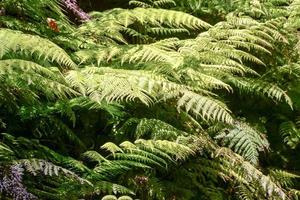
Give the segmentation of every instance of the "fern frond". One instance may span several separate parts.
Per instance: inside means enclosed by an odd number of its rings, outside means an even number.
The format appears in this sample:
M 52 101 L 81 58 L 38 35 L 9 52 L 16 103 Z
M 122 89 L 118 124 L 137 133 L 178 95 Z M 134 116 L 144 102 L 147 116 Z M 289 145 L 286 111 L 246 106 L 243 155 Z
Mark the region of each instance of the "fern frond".
M 185 109 L 188 113 L 190 111 L 197 116 L 202 116 L 200 117 L 206 120 L 216 120 L 225 122 L 229 124 L 233 122 L 233 120 L 227 107 L 223 103 L 212 98 L 188 91 L 183 92 L 183 96 L 179 99 L 177 104 L 178 108 L 185 107 Z
M 54 176 L 52 175 L 58 176 L 60 172 L 61 173 L 66 176 L 73 179 L 80 181 L 83 185 L 83 183 L 87 184 L 92 185 L 89 181 L 81 178 L 77 175 L 69 170 L 53 164 L 44 160 L 36 159 L 26 159 L 22 160 L 18 160 L 14 162 L 17 164 L 21 164 L 26 170 L 35 176 L 39 174 L 37 173 L 42 173 L 43 175 L 50 176 Z
M 138 46 L 127 51 L 122 57 L 122 62 L 126 61 L 130 63 L 141 63 L 153 61 L 158 62 L 164 62 L 169 64 L 175 68 L 179 67 L 183 62 L 183 58 L 177 52 L 162 48 L 160 43 L 155 43 L 148 45 L 144 45 L 140 47 Z
M 153 6 L 148 3 L 136 0 L 130 0 L 129 3 L 129 5 L 131 5 L 135 7 L 147 8 L 151 8 Z
M 11 150 L 11 148 L 4 143 L 0 142 L 0 159 L 3 160 L 9 160 L 14 157 L 14 152 L 15 151 Z
M 136 10 L 135 8 L 135 13 L 138 19 L 150 20 L 148 21 L 151 22 L 158 22 L 164 24 L 166 24 L 172 27 L 177 27 L 184 28 L 186 27 L 192 29 L 206 28 L 205 29 L 212 27 L 209 24 L 199 19 L 188 14 L 182 12 L 169 10 L 160 9 L 148 8 L 150 9 L 137 8 Z
M 163 166 L 161 165 L 167 166 L 167 162 L 162 158 L 158 155 L 155 155 L 155 153 L 146 151 L 145 149 L 140 149 L 132 143 L 126 141 L 122 143 L 121 142 L 120 147 L 121 147 L 126 151 L 128 155 L 135 155 L 131 158 L 134 159 L 135 159 L 134 156 L 138 159 L 148 158 L 143 162 L 147 162 L 149 161 L 159 166 Z
M 300 194 L 300 190 L 295 189 L 291 189 L 289 192 L 289 195 L 294 198 L 296 199 L 299 198 Z
M 237 180 L 246 185 L 249 185 L 255 188 L 259 187 L 262 191 L 262 196 L 266 196 L 274 198 L 282 199 L 283 200 L 288 199 L 288 197 L 286 191 L 275 183 L 272 180 L 269 176 L 265 175 L 250 163 L 246 161 L 240 156 L 236 154 L 235 154 L 230 150 L 227 148 L 221 148 L 217 150 L 217 157 L 221 156 L 224 160 L 225 161 L 224 165 L 228 165 L 227 168 L 232 170 L 233 173 L 231 175 L 235 176 Z M 261 195 L 256 193 L 254 193 L 257 199 Z M 240 175 L 242 175 L 242 179 L 238 179 Z M 259 190 L 258 193 L 260 192 Z
M 189 156 L 194 154 L 196 152 L 187 146 L 178 143 L 165 140 L 157 140 L 153 141 L 149 140 L 148 141 L 141 139 L 135 141 L 136 144 L 145 145 L 149 145 L 150 148 L 158 149 L 160 150 L 176 157 L 176 159 L 180 160 L 184 160 L 185 159 Z
M 56 71 L 52 68 L 45 68 L 38 64 L 33 62 L 20 59 L 8 59 L 6 60 L 0 60 L 0 64 L 1 68 L 0 73 L 0 77 L 3 87 L 0 91 L 3 99 L 8 98 L 6 97 L 11 96 L 10 101 L 15 100 L 22 99 L 29 102 L 35 101 L 39 97 L 43 95 L 50 99 L 63 98 L 74 96 L 78 94 L 75 90 L 71 89 L 66 82 L 62 74 Z M 22 76 L 19 76 L 21 72 Z M 29 96 L 26 94 L 32 94 Z
M 100 154 L 98 152 L 94 151 L 88 151 L 83 154 L 82 155 L 83 157 L 88 159 L 92 161 L 97 161 L 98 163 L 105 162 L 109 162 L 109 160 L 108 160 Z M 108 148 L 107 146 L 106 148 Z
M 172 82 L 159 75 L 147 71 L 141 70 L 126 70 L 120 69 L 104 68 L 88 67 L 80 72 L 78 71 L 69 71 L 66 77 L 69 84 L 80 91 L 85 95 L 87 95 L 93 100 L 100 103 L 103 99 L 107 102 L 118 101 L 133 101 L 136 99 L 138 99 L 145 104 L 148 105 L 153 102 L 153 99 L 160 97 L 165 98 L 162 96 L 163 92 L 176 95 L 183 86 Z
M 252 190 L 247 187 L 248 186 L 241 185 L 237 187 L 237 190 L 236 195 L 239 199 L 244 200 L 250 200 L 255 199 L 255 197 Z
M 58 74 L 53 71 L 34 62 L 20 59 L 6 59 L 4 60 L 0 60 L 1 70 L 0 74 L 7 74 L 11 73 L 15 71 L 19 71 L 25 73 L 37 73 L 41 75 L 42 76 L 49 78 L 56 78 L 61 81 L 63 81 L 63 77 L 59 76 L 59 74 Z
M 295 179 L 299 179 L 300 177 L 300 176 L 287 171 L 282 170 L 278 169 L 270 169 L 270 173 L 269 173 L 272 180 L 282 187 L 291 187 L 293 184 L 293 180 Z
M 163 167 L 160 163 L 155 160 L 154 160 L 147 154 L 142 155 L 129 153 L 129 154 L 120 153 L 116 153 L 115 156 L 118 160 L 133 161 L 137 163 L 141 163 L 147 165 L 157 167 Z
M 295 149 L 299 143 L 300 141 L 300 134 L 299 130 L 296 125 L 291 121 L 285 121 L 287 122 L 282 122 L 279 127 L 279 130 L 282 135 L 284 138 L 284 142 L 293 149 Z
M 154 0 L 154 5 L 160 7 L 167 4 L 172 4 L 173 6 L 177 6 L 176 5 L 175 1 L 171 0 L 156 0 L 155 2 Z
M 171 35 L 184 34 L 188 34 L 190 33 L 187 29 L 183 28 L 168 28 L 158 27 L 160 28 L 155 27 L 153 28 L 151 28 L 147 29 L 147 33 L 151 35 L 155 35 L 160 36 L 158 35 L 165 36 Z
M 176 5 L 175 1 L 171 0 L 131 0 L 128 4 L 136 7 L 149 8 L 155 7 L 153 8 L 159 8 L 170 5 L 172 6 L 176 6 Z
M 103 144 L 101 148 L 111 152 L 114 156 L 116 152 L 123 152 L 123 150 L 115 144 L 111 142 L 107 142 L 109 143 L 105 143 L 104 146 Z
M 133 200 L 131 197 L 127 196 L 122 196 L 117 199 L 119 200 Z
M 50 62 L 55 62 L 59 64 L 63 67 L 64 66 L 71 69 L 76 68 L 76 65 L 65 51 L 54 43 L 48 40 L 35 35 L 24 34 L 24 33 L 7 29 L 0 29 L 0 39 L 1 43 L 0 52 L 0 59 L 6 54 L 10 52 L 19 53 L 29 55 L 36 55 L 39 59 L 46 60 Z
M 187 80 L 186 79 L 186 84 L 191 85 L 196 91 L 198 87 L 202 89 L 210 90 L 215 89 L 226 89 L 227 91 L 231 91 L 232 89 L 230 86 L 221 80 L 221 77 L 219 78 L 217 73 L 213 74 L 208 73 L 211 71 L 217 71 L 213 68 L 215 67 L 217 68 L 218 66 L 208 65 L 201 65 L 199 70 L 195 70 L 191 68 L 183 69 L 179 71 L 181 75 L 185 77 Z M 223 66 L 219 66 L 221 68 L 225 71 L 227 71 L 226 67 L 226 65 L 224 70 Z
M 276 102 L 284 101 L 285 102 L 292 108 L 292 102 L 290 98 L 286 93 L 285 91 L 284 91 L 276 85 L 275 84 L 271 84 L 267 82 L 260 80 L 255 80 L 244 78 L 245 79 L 239 78 L 228 78 L 229 83 L 236 87 L 236 88 L 242 92 L 250 93 L 259 95 L 264 97 L 264 96 L 269 98 L 275 101 Z
M 78 160 L 71 158 L 64 158 L 62 159 L 63 163 L 63 167 L 64 166 L 73 172 L 80 174 L 88 173 L 92 172 L 91 171 L 85 164 Z
M 193 16 L 183 12 L 163 9 L 149 8 L 136 8 L 132 10 L 120 9 L 114 9 L 114 10 L 102 13 L 96 12 L 92 14 L 93 19 L 80 27 L 77 34 L 91 35 L 97 40 L 101 38 L 106 38 L 106 41 L 109 43 L 116 41 L 126 44 L 128 43 L 121 32 L 135 32 L 135 35 L 139 35 L 135 29 L 131 28 L 131 25 L 140 24 L 147 32 L 148 26 L 151 33 L 151 28 L 158 28 L 155 30 L 161 30 L 157 32 L 160 34 L 162 30 L 161 27 L 166 28 L 175 29 L 171 31 L 177 33 L 179 29 L 191 29 L 189 30 L 207 29 L 211 27 L 211 25 Z M 143 4 L 144 6 L 149 7 L 147 4 Z
M 234 172 L 230 174 L 235 177 L 235 179 L 240 181 L 242 183 L 247 185 L 250 183 L 255 188 L 257 188 L 257 186 L 262 189 L 263 196 L 267 196 L 276 198 L 284 200 L 289 198 L 288 197 L 284 189 L 283 189 L 274 182 L 272 180 L 270 177 L 265 175 L 250 163 L 246 161 L 240 156 L 236 154 L 235 154 L 230 150 L 227 148 L 221 148 L 217 150 L 217 154 L 215 155 L 218 157 L 220 156 L 227 161 L 226 162 L 222 164 L 227 165 L 227 169 L 231 169 L 232 172 Z M 241 179 L 239 178 L 240 174 L 241 174 L 243 178 Z M 255 194 L 256 198 L 261 195 L 259 195 Z
M 108 163 L 104 163 L 101 165 L 94 168 L 94 172 L 98 174 L 103 178 L 112 178 L 125 173 L 131 170 L 136 169 L 145 169 L 143 170 L 151 169 L 151 167 L 143 163 L 138 162 L 134 161 L 126 160 L 115 160 Z
M 111 194 L 129 194 L 134 195 L 135 193 L 131 190 L 121 185 L 113 183 L 106 181 L 105 181 L 99 180 L 101 181 L 96 181 L 93 185 L 93 187 L 92 192 L 96 194 L 102 193 Z
M 118 198 L 116 196 L 112 195 L 108 195 L 104 196 L 101 200 L 118 200 Z
M 150 138 L 155 140 L 158 139 L 158 140 L 163 139 L 174 140 L 180 135 L 186 135 L 188 134 L 175 128 L 169 124 L 159 120 L 155 119 L 149 119 L 143 118 L 145 119 L 141 119 L 136 128 L 136 129 L 135 133 L 137 138 L 146 138 L 144 137 L 150 134 Z
M 103 63 L 106 63 L 110 61 L 116 56 L 117 56 L 122 53 L 123 53 L 123 49 L 121 47 L 117 46 L 112 46 L 106 47 L 108 46 L 103 46 L 102 48 L 100 47 L 95 50 L 87 49 L 89 50 L 83 50 L 75 52 L 75 55 L 80 62 L 80 64 L 84 64 L 97 63 L 98 67 L 99 66 Z
M 106 149 L 110 149 L 112 157 L 109 162 L 103 162 L 94 168 L 94 171 L 104 177 L 118 175 L 130 170 L 137 168 L 144 169 L 144 170 L 149 169 L 156 167 L 158 169 L 166 169 L 169 163 L 174 163 L 175 160 L 186 160 L 189 156 L 194 155 L 199 148 L 202 148 L 203 144 L 199 146 L 194 145 L 190 147 L 179 140 L 178 142 L 173 142 L 165 140 L 144 140 L 140 139 L 136 140 L 134 144 L 127 141 L 122 143 L 119 147 L 112 143 L 107 143 L 103 145 Z
M 216 139 L 220 140 L 221 139 L 223 143 L 233 150 L 235 152 L 246 158 L 244 159 L 248 161 L 255 165 L 259 164 L 258 163 L 258 160 L 259 152 L 267 150 L 269 148 L 269 144 L 266 138 L 261 133 L 254 129 L 246 123 L 236 122 L 232 129 L 226 130 L 220 133 L 216 136 Z
M 47 119 L 39 119 L 41 120 L 37 123 L 36 130 L 40 136 L 46 136 L 51 137 L 60 135 L 61 136 L 65 136 L 68 140 L 73 142 L 79 146 L 85 148 L 85 146 L 82 141 L 71 128 L 59 119 L 53 116 L 49 116 L 45 118 Z M 51 129 L 52 129 L 52 131 L 48 130 Z

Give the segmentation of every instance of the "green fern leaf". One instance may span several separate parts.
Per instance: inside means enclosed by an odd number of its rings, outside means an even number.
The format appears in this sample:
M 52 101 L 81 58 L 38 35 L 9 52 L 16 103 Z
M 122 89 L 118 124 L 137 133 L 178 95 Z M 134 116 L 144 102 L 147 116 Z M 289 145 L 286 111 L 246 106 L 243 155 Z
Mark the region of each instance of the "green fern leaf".
M 55 44 L 48 40 L 35 35 L 24 34 L 24 33 L 7 29 L 0 29 L 0 39 L 1 43 L 0 52 L 0 59 L 6 54 L 10 52 L 18 53 L 22 53 L 28 55 L 35 55 L 41 59 L 46 60 L 51 62 L 55 62 L 63 66 L 70 68 L 76 68 L 76 65 L 65 51 L 61 48 Z

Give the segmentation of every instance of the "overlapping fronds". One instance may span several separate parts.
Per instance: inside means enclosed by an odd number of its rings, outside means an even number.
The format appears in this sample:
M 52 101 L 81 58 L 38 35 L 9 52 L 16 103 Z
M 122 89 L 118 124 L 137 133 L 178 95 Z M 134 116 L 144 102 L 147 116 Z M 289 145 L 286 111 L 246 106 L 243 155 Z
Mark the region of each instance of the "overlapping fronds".
M 174 67 L 180 66 L 183 62 L 183 57 L 172 49 L 172 40 L 164 40 L 152 44 L 144 45 L 122 46 L 124 45 L 111 45 L 108 47 L 105 46 L 97 48 L 97 50 L 84 50 L 76 52 L 75 56 L 77 56 L 81 63 L 94 64 L 101 66 L 101 64 L 106 64 L 110 62 L 118 61 L 122 63 L 139 64 L 154 62 L 158 63 L 160 62 L 169 64 Z
M 104 100 L 108 102 L 115 101 L 130 101 L 139 100 L 147 105 L 160 99 L 167 100 L 175 97 L 179 97 L 178 104 L 178 108 L 183 107 L 188 111 L 190 111 L 194 114 L 208 120 L 218 120 L 230 123 L 232 122 L 230 112 L 222 102 L 210 97 L 187 90 L 189 87 L 169 81 L 163 77 L 147 71 L 137 70 L 129 70 L 106 68 L 89 67 L 81 71 L 70 71 L 66 78 L 69 84 L 95 101 L 100 102 Z
M 70 178 L 76 179 L 82 183 L 87 183 L 92 184 L 88 181 L 81 178 L 73 172 L 64 168 L 55 165 L 51 163 L 44 160 L 31 159 L 27 159 L 25 160 L 19 160 L 15 162 L 18 164 L 19 164 L 25 168 L 25 170 L 36 176 L 38 173 L 42 173 L 43 175 L 50 176 L 59 176 L 59 173 L 61 173 L 66 176 Z
M 161 76 L 156 74 L 149 71 L 137 70 L 128 70 L 118 69 L 89 67 L 80 71 L 69 71 L 66 77 L 68 83 L 81 92 L 97 102 L 104 100 L 108 102 L 117 101 L 130 101 L 139 100 L 147 105 L 151 104 L 154 99 L 164 98 L 164 94 L 173 93 L 177 94 L 184 86 L 175 83 L 168 80 Z
M 184 107 L 187 112 L 191 112 L 195 115 L 197 116 L 201 116 L 204 120 L 215 120 L 224 122 L 229 123 L 229 124 L 233 122 L 233 120 L 228 109 L 225 104 L 222 103 L 222 102 L 210 97 L 205 96 L 192 92 L 188 91 L 184 91 L 182 96 L 178 101 L 178 108 Z
M 192 29 L 207 28 L 211 27 L 209 24 L 191 15 L 181 12 L 169 10 L 159 9 L 147 9 L 137 8 L 133 14 L 137 17 L 138 21 L 144 23 L 146 22 L 154 24 L 156 23 L 165 24 L 171 27 L 186 28 Z
M 145 45 L 137 46 L 128 50 L 122 57 L 122 62 L 137 63 L 158 62 L 163 62 L 169 64 L 173 67 L 176 68 L 181 65 L 183 64 L 183 57 L 171 48 L 172 42 L 172 40 L 167 40 L 164 42 L 165 41 L 160 41 L 156 43 Z
M 47 18 L 52 18 L 58 22 L 59 26 L 59 30 L 63 32 L 68 32 L 74 30 L 69 21 L 65 13 L 61 8 L 62 2 L 59 0 L 32 0 L 26 1 L 22 0 L 18 1 L 12 0 L 4 0 L 0 2 L 0 6 L 3 11 L 1 18 L 0 26 L 2 27 L 14 29 L 37 34 L 42 35 L 52 34 L 54 32 L 46 25 Z
M 286 24 L 286 26 L 294 29 L 300 28 L 298 27 L 300 26 L 299 17 L 300 4 L 299 0 L 295 0 L 291 1 L 291 3 L 288 8 L 288 12 L 290 13 L 289 18 Z
M 255 94 L 259 96 L 270 98 L 276 102 L 284 102 L 288 104 L 291 108 L 293 107 L 292 102 L 290 98 L 287 94 L 286 92 L 276 85 L 262 80 L 242 78 L 234 78 L 228 77 L 228 82 L 235 87 L 242 93 Z
M 179 66 L 183 63 L 183 59 L 179 53 L 177 53 L 174 48 L 177 40 L 168 39 L 164 40 L 155 43 L 144 45 L 130 45 L 126 46 L 120 45 L 113 45 L 109 47 L 105 46 L 98 47 L 96 50 L 82 50 L 75 53 L 78 59 L 81 63 L 92 64 L 97 64 L 99 67 L 102 64 L 106 64 L 110 62 L 121 62 L 122 64 L 127 63 L 135 63 L 139 64 L 152 62 L 161 63 L 165 63 L 169 64 L 173 67 Z
M 284 101 L 292 106 L 291 101 L 284 91 L 275 85 L 261 82 L 253 85 L 250 79 L 224 78 L 224 73 L 231 75 L 242 74 L 240 75 L 249 74 L 258 75 L 258 73 L 243 63 L 249 62 L 261 65 L 265 65 L 259 58 L 251 53 L 252 50 L 269 53 L 273 46 L 273 42 L 280 39 L 284 40 L 284 37 L 277 31 L 273 22 L 269 21 L 265 23 L 261 23 L 249 17 L 244 17 L 228 16 L 227 21 L 217 24 L 208 31 L 201 34 L 194 40 L 177 40 L 169 39 L 146 45 L 129 48 L 123 48 L 120 46 L 116 46 L 111 49 L 107 48 L 105 50 L 89 51 L 82 51 L 77 54 L 82 61 L 90 60 L 90 63 L 98 62 L 98 64 L 110 61 L 135 63 L 139 64 L 152 62 L 169 64 L 174 72 L 185 78 L 185 84 L 194 87 L 195 90 L 200 89 L 224 89 L 231 91 L 230 85 L 235 86 L 238 90 L 251 92 L 256 95 L 265 96 L 272 99 L 277 102 Z M 237 84 L 244 80 L 243 84 Z M 90 59 L 96 57 L 97 60 Z M 192 65 L 187 62 L 194 63 Z M 186 77 L 190 77 L 189 81 Z
M 70 96 L 74 96 L 77 92 L 70 88 L 66 83 L 63 76 L 54 69 L 52 68 L 46 68 L 34 62 L 20 59 L 7 59 L 5 60 L 0 60 L 1 71 L 0 72 L 0 80 L 2 84 L 0 91 L 2 101 L 7 102 L 12 104 L 18 102 L 31 102 L 36 100 L 42 96 L 44 96 L 50 99 L 59 98 L 65 98 Z
M 233 12 L 233 13 L 247 15 L 256 18 L 270 18 L 285 15 L 287 15 L 287 11 L 285 7 L 290 1 L 283 0 L 275 1 L 271 0 L 266 1 L 252 0 L 238 0 L 240 1 L 232 0 L 206 1 L 190 0 L 185 1 L 175 0 L 177 7 L 186 11 L 204 14 L 210 16 L 212 19 L 217 18 L 221 19 L 226 16 L 226 14 Z
M 102 177 L 112 176 L 116 176 L 121 174 L 127 171 L 140 168 L 145 170 L 153 168 L 162 169 L 160 170 L 167 169 L 168 165 L 177 161 L 184 160 L 193 155 L 200 149 L 203 148 L 204 143 L 198 141 L 200 140 L 194 137 L 188 138 L 183 137 L 176 142 L 172 142 L 167 140 L 145 140 L 141 139 L 137 140 L 133 143 L 126 141 L 122 143 L 118 146 L 110 142 L 103 145 L 102 148 L 108 150 L 111 154 L 109 158 L 105 158 L 97 153 L 88 152 L 84 155 L 100 163 L 94 168 L 94 171 Z M 189 147 L 185 142 L 192 141 L 193 145 Z
M 221 142 L 223 143 L 234 151 L 242 156 L 248 161 L 255 165 L 259 164 L 258 163 L 259 153 L 261 151 L 265 151 L 269 148 L 269 144 L 267 140 L 264 135 L 245 123 L 237 122 L 236 121 L 234 125 L 232 128 L 226 129 L 219 133 L 216 137 L 216 139 L 223 141 Z
M 55 18 L 58 20 L 67 21 L 67 19 L 62 10 L 60 7 L 60 3 L 62 3 L 58 0 L 32 0 L 26 1 L 22 0 L 18 1 L 10 0 L 3 0 L 5 1 L 1 1 L 0 6 L 5 9 L 12 14 L 17 14 L 22 16 L 23 15 L 32 18 L 37 21 L 45 20 L 49 15 L 50 14 Z M 48 13 L 44 12 L 43 9 L 49 9 Z
M 1 134 L 4 138 L 1 143 L 0 156 L 4 165 L 10 165 L 8 166 L 16 165 L 24 170 L 34 176 L 49 176 L 66 177 L 76 181 L 78 181 L 82 184 L 87 184 L 92 185 L 89 181 L 82 178 L 70 170 L 66 168 L 53 164 L 51 161 L 47 161 L 48 158 L 63 165 L 62 161 L 73 160 L 62 156 L 33 140 L 29 140 L 25 138 L 16 138 L 8 134 Z M 33 150 L 38 149 L 39 151 Z
M 247 191 L 242 192 L 240 198 L 244 198 L 250 194 L 252 190 L 252 193 L 255 189 L 257 191 L 250 196 L 250 199 L 256 198 L 260 198 L 263 196 L 265 196 L 284 200 L 289 198 L 285 190 L 278 185 L 272 180 L 270 176 L 265 175 L 251 164 L 243 159 L 242 157 L 234 153 L 230 150 L 225 148 L 217 149 L 217 156 L 222 158 L 224 162 L 223 164 L 226 165 L 227 173 L 241 184 L 242 186 L 242 189 Z
M 124 53 L 124 48 L 121 46 L 113 45 L 115 46 L 105 46 L 97 47 L 97 49 L 95 50 L 91 49 L 87 50 L 82 50 L 75 53 L 75 55 L 80 62 L 80 64 L 88 64 L 93 63 L 91 64 L 96 64 L 99 66 L 104 63 L 106 63 L 112 61 L 115 57 L 120 55 L 120 54 Z
M 130 2 L 129 0 L 129 5 L 131 5 L 135 7 L 150 8 L 160 8 L 170 6 L 176 6 L 176 4 L 174 0 L 131 0 Z
M 292 121 L 284 121 L 286 122 L 282 122 L 279 127 L 279 130 L 284 139 L 284 142 L 293 149 L 295 149 L 299 143 L 300 141 L 300 137 L 299 124 L 296 124 Z
M 270 169 L 270 173 L 269 173 L 271 178 L 272 178 L 274 182 L 277 182 L 277 184 L 283 187 L 289 187 L 293 186 L 293 180 L 298 179 L 300 178 L 300 176 L 296 174 L 286 171 L 278 169 Z
M 188 134 L 183 131 L 181 131 L 175 128 L 169 124 L 160 120 L 154 119 L 147 119 L 145 118 L 140 120 L 136 128 L 136 129 L 135 133 L 137 138 L 145 138 L 148 136 L 153 139 L 158 140 L 164 139 L 165 140 L 175 140 L 178 136 L 182 135 L 186 135 Z
M 76 65 L 65 51 L 54 43 L 48 40 L 35 35 L 24 34 L 24 33 L 7 29 L 0 29 L 0 39 L 1 43 L 0 52 L 0 58 L 3 58 L 7 54 L 12 53 L 19 54 L 23 54 L 39 59 L 37 60 L 42 60 L 50 62 L 55 62 L 62 67 L 71 68 L 75 68 Z
M 114 6 L 109 2 L 99 5 L 102 11 L 96 10 L 88 15 L 82 10 L 93 8 L 95 1 L 57 0 L 0 0 L 0 131 L 13 133 L 0 135 L 0 194 L 6 198 L 15 198 L 21 196 L 43 199 L 155 199 L 159 200 L 172 199 L 265 199 L 288 200 L 299 195 L 298 156 L 294 155 L 300 141 L 298 120 L 290 120 L 299 112 L 299 54 L 296 47 L 299 12 L 299 0 L 228 0 L 210 1 L 188 0 L 131 0 L 127 6 L 121 2 L 123 8 L 105 9 Z M 280 106 L 270 110 L 268 98 Z M 258 96 L 267 101 L 254 107 Z M 278 145 L 277 141 L 286 142 L 289 147 Z M 73 21 L 82 24 L 70 24 L 65 14 Z M 273 138 L 279 132 L 284 138 Z M 277 151 L 266 151 L 273 146 Z M 82 11 L 83 16 L 73 11 Z M 247 99 L 242 105 L 240 99 Z M 286 103 L 294 109 L 287 109 Z M 236 99 L 236 94 L 244 97 Z M 246 118 L 241 122 L 235 119 Z
M 185 31 L 191 30 L 206 29 L 210 27 L 209 24 L 191 15 L 178 11 L 160 9 L 150 8 L 137 8 L 132 10 L 120 9 L 116 9 L 106 12 L 102 13 L 96 12 L 92 14 L 93 19 L 85 24 L 82 25 L 79 29 L 79 34 L 85 34 L 92 35 L 96 39 L 106 38 L 106 41 L 116 41 L 124 43 L 128 43 L 127 42 L 122 33 L 139 38 L 146 39 L 148 28 L 150 33 L 167 33 L 166 28 L 170 28 L 169 32 L 173 33 L 172 28 L 176 33 L 179 27 L 180 28 Z M 141 33 L 133 27 L 140 25 L 146 27 Z M 154 31 L 150 28 L 156 28 L 156 31 Z

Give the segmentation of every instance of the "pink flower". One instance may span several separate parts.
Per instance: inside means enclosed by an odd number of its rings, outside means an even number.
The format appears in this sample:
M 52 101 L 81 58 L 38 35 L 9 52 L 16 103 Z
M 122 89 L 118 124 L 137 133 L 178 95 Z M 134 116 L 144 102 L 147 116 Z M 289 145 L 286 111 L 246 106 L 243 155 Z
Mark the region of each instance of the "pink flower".
M 79 21 L 84 22 L 89 20 L 90 18 L 90 16 L 81 9 L 78 5 L 76 0 L 65 0 L 63 1 L 65 8 L 66 6 L 66 9 L 73 13 L 79 20 Z

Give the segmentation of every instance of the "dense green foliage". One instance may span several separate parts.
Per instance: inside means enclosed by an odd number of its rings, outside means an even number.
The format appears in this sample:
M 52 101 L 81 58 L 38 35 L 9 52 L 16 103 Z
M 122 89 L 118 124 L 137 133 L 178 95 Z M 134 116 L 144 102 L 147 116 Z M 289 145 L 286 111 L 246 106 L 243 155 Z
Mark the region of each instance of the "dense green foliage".
M 0 193 L 1 199 L 79 199 L 128 200 L 132 199 L 151 200 L 186 200 L 190 199 L 217 200 L 254 200 L 258 199 L 291 200 L 300 198 L 300 159 L 297 153 L 300 149 L 300 59 L 299 54 L 300 0 L 123 0 L 105 1 L 104 6 L 87 14 L 76 5 L 76 1 L 60 0 L 0 0 Z M 95 1 L 81 1 L 79 6 L 90 9 L 99 4 Z

